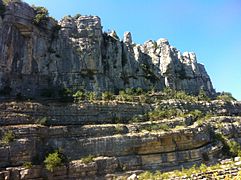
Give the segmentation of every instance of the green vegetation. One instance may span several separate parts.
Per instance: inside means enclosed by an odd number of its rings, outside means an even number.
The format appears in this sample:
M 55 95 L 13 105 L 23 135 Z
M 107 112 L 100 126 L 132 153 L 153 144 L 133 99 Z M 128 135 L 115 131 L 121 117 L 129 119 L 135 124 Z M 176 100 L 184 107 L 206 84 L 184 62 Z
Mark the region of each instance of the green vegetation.
M 88 155 L 87 157 L 81 158 L 81 161 L 85 164 L 86 164 L 90 163 L 94 161 L 94 156 L 92 155 Z
M 86 95 L 86 99 L 91 102 L 95 101 L 96 99 L 97 101 L 97 94 L 94 92 L 87 92 Z
M 152 123 L 152 124 L 144 126 L 144 127 L 140 129 L 142 130 L 146 130 L 151 132 L 152 131 L 158 131 L 162 130 L 165 131 L 169 131 L 170 130 L 170 126 L 169 128 L 168 124 L 165 123 L 161 124 L 156 124 Z
M 40 7 L 33 6 L 34 10 L 35 10 L 36 14 L 33 21 L 35 23 L 33 24 L 40 25 L 42 23 L 46 23 L 47 19 L 48 21 L 49 15 L 48 10 L 46 8 L 42 7 L 38 6 Z
M 121 134 L 123 130 L 123 126 L 122 126 L 119 124 L 118 123 L 115 127 L 116 132 L 119 134 Z
M 105 101 L 113 100 L 114 98 L 113 93 L 109 92 L 110 91 L 106 91 L 101 94 L 101 99 Z
M 20 0 L 2 0 L 3 4 L 6 5 L 7 5 L 11 2 L 23 2 Z
M 47 88 L 41 90 L 41 96 L 48 98 L 60 97 L 64 101 L 73 101 L 77 102 L 86 101 L 92 102 L 100 100 L 109 101 L 113 100 L 127 102 L 150 103 L 156 103 L 171 99 L 194 103 L 200 101 L 208 101 L 212 100 L 207 96 L 205 90 L 201 89 L 198 96 L 190 95 L 183 91 L 177 91 L 167 87 L 162 90 L 164 91 L 156 92 L 154 88 L 148 91 L 140 88 L 127 88 L 119 91 L 118 93 L 114 94 L 110 91 L 105 91 L 101 93 L 97 93 L 93 91 L 88 91 L 81 89 L 74 91 L 70 89 L 66 88 L 61 89 L 57 91 L 53 88 Z M 161 118 L 165 118 L 176 117 L 180 115 L 178 111 L 169 109 L 164 112 L 158 112 L 160 119 Z M 216 98 L 225 101 L 230 101 L 235 100 L 230 93 L 223 93 Z M 8 92 L 12 90 L 6 86 L 0 93 L 3 94 L 10 93 Z M 192 112 L 195 113 L 200 113 L 198 114 L 192 114 L 193 117 L 198 119 L 201 115 L 200 112 Z M 156 114 L 157 112 L 152 112 L 152 113 Z M 152 116 L 152 114 L 149 115 Z
M 82 16 L 81 15 L 81 14 L 77 14 L 73 17 L 76 19 L 77 19 Z
M 130 101 L 133 101 L 133 96 L 134 95 L 130 94 L 129 89 L 128 87 L 128 89 L 119 91 L 119 94 L 116 98 L 117 100 L 122 101 L 128 101 L 126 102 Z
M 231 93 L 227 92 L 223 92 L 219 94 L 216 98 L 218 100 L 222 100 L 227 102 L 236 101 L 236 100 L 232 95 Z
M 206 114 L 198 110 L 195 110 L 187 112 L 177 108 L 176 109 L 172 108 L 164 108 L 162 107 L 149 112 L 143 115 L 134 116 L 134 117 L 128 122 L 133 123 L 148 121 L 156 121 L 166 119 L 172 119 L 178 117 L 179 117 L 191 120 L 190 122 L 183 122 L 183 123 L 178 125 L 178 126 L 183 127 L 194 123 L 195 122 L 199 123 L 198 124 L 198 125 L 202 125 L 204 121 L 209 120 L 212 116 L 213 118 L 213 114 L 208 113 Z M 159 128 L 162 129 L 164 128 Z M 179 127 L 175 127 L 177 128 Z
M 166 180 L 170 179 L 174 179 L 174 177 L 180 177 L 178 178 L 185 177 L 185 179 L 193 178 L 192 175 L 202 173 L 204 177 L 205 175 L 205 173 L 214 171 L 218 170 L 222 170 L 222 166 L 219 164 L 214 165 L 210 166 L 206 166 L 205 164 L 202 164 L 198 167 L 195 166 L 195 165 L 188 169 L 182 168 L 181 170 L 177 170 L 170 172 L 166 172 L 162 173 L 159 171 L 154 172 L 146 171 L 140 174 L 138 179 L 141 180 L 153 179 L 154 180 L 161 179 Z M 219 179 L 216 174 L 213 173 L 212 177 L 216 177 L 215 176 L 217 177 L 213 179 Z M 228 166 L 229 167 L 233 167 L 233 162 Z M 208 176 L 207 174 L 207 178 L 210 177 L 210 172 Z M 241 177 L 239 173 L 237 177 Z
M 197 97 L 199 101 L 210 101 L 211 100 L 207 95 L 203 88 L 201 88 Z
M 229 150 L 231 154 L 233 157 L 237 156 L 241 157 L 241 148 L 240 144 L 235 141 L 231 140 L 229 140 L 227 144 L 228 144 Z
M 197 110 L 194 110 L 188 113 L 188 115 L 194 119 L 195 121 L 204 117 L 204 115 L 201 111 L 196 109 Z
M 163 98 L 161 99 L 176 99 L 183 100 L 187 101 L 192 102 L 198 101 L 198 97 L 196 96 L 188 95 L 186 92 L 182 91 L 177 91 L 168 87 L 166 87 L 162 92 Z
M 78 102 L 86 99 L 84 98 L 86 97 L 84 91 L 82 90 L 78 90 L 77 92 L 73 94 L 73 95 L 75 102 Z
M 133 117 L 130 121 L 130 123 L 135 123 L 147 121 L 149 120 L 148 115 L 149 114 L 146 114 L 142 115 L 137 115 Z
M 233 140 L 230 140 L 226 137 L 220 133 L 215 133 L 214 135 L 214 139 L 217 141 L 221 141 L 223 145 L 223 153 L 229 156 L 235 157 L 236 156 L 240 156 L 241 158 L 241 148 L 240 144 Z
M 179 116 L 183 115 L 184 114 L 180 111 L 176 109 L 172 108 L 167 108 L 169 109 L 157 109 L 148 113 L 148 116 L 150 120 L 157 120 L 164 119 L 168 118 L 169 119 Z
M 61 155 L 59 151 L 56 151 L 47 155 L 44 161 L 45 167 L 48 170 L 52 172 L 53 172 L 54 168 L 55 168 L 62 165 L 64 160 L 62 153 Z
M 14 133 L 12 132 L 14 131 L 10 131 L 10 130 L 6 132 L 5 132 L 1 140 L 1 144 L 2 143 L 6 145 L 10 144 L 9 143 L 14 141 L 15 137 Z
M 46 117 L 42 117 L 38 119 L 36 123 L 41 125 L 44 126 L 48 126 L 49 124 L 49 119 Z
M 24 162 L 23 167 L 27 169 L 33 168 L 31 167 L 33 166 L 31 162 Z

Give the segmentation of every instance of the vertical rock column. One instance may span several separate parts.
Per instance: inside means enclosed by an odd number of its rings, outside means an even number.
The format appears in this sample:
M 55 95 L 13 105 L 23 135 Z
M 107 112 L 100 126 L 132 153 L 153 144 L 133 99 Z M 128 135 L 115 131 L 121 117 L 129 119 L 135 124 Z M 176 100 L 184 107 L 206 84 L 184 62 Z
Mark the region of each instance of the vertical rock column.
M 26 44 L 27 44 L 26 48 L 25 52 L 26 50 L 26 58 L 24 58 L 22 72 L 22 74 L 31 74 L 32 70 L 33 53 L 33 39 L 31 35 L 31 33 L 29 33 L 29 36 L 26 36 Z

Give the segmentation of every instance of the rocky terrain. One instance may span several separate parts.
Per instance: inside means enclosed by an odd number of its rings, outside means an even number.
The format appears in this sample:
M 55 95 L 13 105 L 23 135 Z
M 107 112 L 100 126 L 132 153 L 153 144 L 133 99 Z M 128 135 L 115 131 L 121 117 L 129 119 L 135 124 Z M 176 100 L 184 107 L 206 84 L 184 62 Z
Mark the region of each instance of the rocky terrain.
M 156 41 L 148 41 L 141 45 L 135 44 L 132 40 L 131 32 L 126 33 L 121 41 L 114 31 L 106 33 L 102 31 L 101 20 L 98 16 L 80 16 L 73 17 L 67 16 L 58 22 L 48 16 L 44 9 L 38 8 L 33 8 L 26 4 L 19 1 L 14 1 L 5 6 L 1 5 L 5 9 L 1 11 L 0 22 L 0 86 L 1 92 L 13 96 L 20 95 L 30 97 L 35 97 L 42 94 L 44 91 L 54 89 L 69 88 L 73 90 L 84 89 L 90 91 L 100 92 L 107 91 L 117 92 L 122 89 L 139 87 L 143 89 L 150 89 L 154 87 L 158 90 L 168 87 L 194 94 L 198 94 L 201 87 L 209 94 L 213 96 L 215 92 L 210 79 L 203 65 L 197 62 L 196 53 L 188 52 L 182 53 L 174 47 L 170 45 L 167 39 L 160 39 Z
M 45 9 L 40 7 L 31 7 L 27 4 L 17 0 L 8 3 L 0 1 L 0 176 L 0 180 L 18 180 L 22 179 L 37 180 L 52 179 L 57 180 L 100 179 L 197 179 L 240 178 L 241 157 L 241 102 L 237 101 L 228 93 L 216 94 L 209 77 L 203 65 L 199 64 L 194 53 L 181 53 L 176 48 L 172 47 L 166 39 L 160 39 L 156 41 L 148 41 L 142 45 L 135 44 L 129 32 L 125 33 L 123 40 L 119 39 L 115 32 L 102 32 L 101 19 L 96 16 L 85 16 L 77 15 L 73 17 L 67 16 L 58 22 L 49 16 Z
M 111 179 L 116 176 L 130 172 L 149 170 L 155 170 L 168 171 L 178 169 L 181 167 L 190 167 L 196 164 L 197 166 L 203 163 L 214 164 L 219 160 L 227 156 L 224 148 L 226 145 L 221 138 L 215 135 L 221 133 L 229 141 L 240 143 L 241 135 L 240 123 L 241 103 L 235 102 L 211 101 L 188 102 L 183 100 L 163 100 L 152 104 L 129 102 L 111 102 L 97 101 L 92 103 L 86 102 L 70 104 L 63 103 L 17 102 L 3 102 L 0 104 L 1 114 L 1 131 L 2 143 L 0 147 L 0 177 L 7 179 L 86 179 Z M 187 116 L 179 116 L 166 119 L 149 114 L 149 119 L 142 121 L 134 121 L 133 117 L 137 115 L 142 115 L 148 112 L 153 112 L 161 107 L 174 108 L 178 111 L 185 112 Z M 68 160 L 60 166 L 54 167 L 53 172 L 46 170 L 43 163 L 47 155 L 57 150 Z M 196 119 L 191 115 L 194 109 L 198 109 L 205 114 L 212 112 L 213 116 Z M 45 116 L 49 122 L 40 122 Z M 26 167 L 26 163 L 31 163 L 31 167 Z M 87 162 L 85 160 L 89 158 Z

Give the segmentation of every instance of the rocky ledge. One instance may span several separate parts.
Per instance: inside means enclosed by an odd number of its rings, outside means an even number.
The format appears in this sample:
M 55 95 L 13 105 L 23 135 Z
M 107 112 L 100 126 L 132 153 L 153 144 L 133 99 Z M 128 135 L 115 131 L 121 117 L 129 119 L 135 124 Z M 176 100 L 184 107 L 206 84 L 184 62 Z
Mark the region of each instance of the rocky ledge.
M 125 176 L 133 172 L 140 173 L 146 170 L 159 170 L 163 172 L 182 168 L 187 168 L 204 163 L 210 165 L 217 163 L 221 159 L 231 156 L 226 152 L 237 154 L 241 136 L 240 122 L 241 106 L 240 102 L 209 101 L 189 102 L 181 100 L 163 100 L 153 104 L 126 102 L 97 102 L 63 103 L 51 102 L 47 103 L 35 102 L 4 102 L 0 103 L 1 115 L 1 126 L 0 133 L 2 141 L 0 147 L 0 178 L 5 179 L 83 179 L 113 179 L 119 176 Z M 172 108 L 185 114 L 163 118 L 159 115 L 151 115 L 159 109 L 164 107 L 168 109 Z M 46 159 L 49 155 L 56 153 L 60 154 L 63 161 L 50 169 L 46 167 Z M 198 119 L 192 114 L 198 110 L 204 114 L 212 113 L 212 115 Z M 234 143 L 238 147 L 232 152 L 230 142 Z M 148 119 L 139 118 L 149 113 Z

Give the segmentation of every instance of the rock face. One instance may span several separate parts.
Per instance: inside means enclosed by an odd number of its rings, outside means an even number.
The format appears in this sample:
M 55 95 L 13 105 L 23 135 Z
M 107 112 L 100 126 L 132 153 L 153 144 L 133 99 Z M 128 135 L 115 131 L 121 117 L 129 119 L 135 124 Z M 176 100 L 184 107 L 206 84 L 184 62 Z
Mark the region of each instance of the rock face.
M 37 96 L 45 89 L 66 87 L 75 90 L 82 89 L 99 92 L 106 91 L 112 91 L 116 92 L 129 87 L 148 89 L 152 88 L 161 89 L 167 86 L 179 90 L 183 90 L 189 93 L 197 94 L 202 87 L 210 96 L 215 93 L 210 79 L 203 65 L 199 64 L 194 53 L 183 53 L 169 45 L 168 39 L 160 39 L 157 41 L 148 41 L 141 45 L 133 44 L 131 33 L 125 33 L 123 41 L 120 41 L 115 32 L 108 33 L 102 32 L 101 19 L 96 16 L 65 17 L 58 23 L 50 18 L 37 25 L 32 22 L 37 12 L 27 4 L 20 2 L 9 3 L 6 7 L 6 12 L 0 18 L 0 88 L 2 92 L 11 92 L 11 95 L 21 94 L 27 96 Z
M 219 115 L 201 123 L 196 122 L 187 126 L 182 125 L 187 120 L 182 117 L 152 121 L 133 123 L 123 123 L 126 119 L 130 119 L 135 115 L 142 114 L 155 108 L 157 104 L 147 105 L 140 105 L 133 103 L 123 103 L 119 104 L 107 103 L 101 105 L 97 103 L 63 104 L 59 103 L 15 102 L 0 102 L 1 115 L 0 142 L 0 179 L 11 179 L 15 180 L 26 179 L 97 179 L 115 179 L 107 177 L 112 174 L 138 170 L 160 170 L 165 171 L 175 169 L 182 167 L 189 167 L 194 164 L 199 165 L 204 162 L 212 162 L 221 157 L 224 152 L 222 142 L 214 137 L 213 133 L 216 131 L 237 142 L 241 142 L 241 109 L 241 102 L 219 104 L 215 101 L 207 103 L 191 103 L 176 101 L 165 101 L 157 105 L 162 107 L 167 106 L 174 107 L 185 112 L 194 110 L 193 108 L 198 109 L 204 112 L 209 111 Z M 68 163 L 55 168 L 53 172 L 47 171 L 43 162 L 47 154 L 58 149 L 68 158 Z M 14 139 L 6 143 L 1 142 L 9 131 L 14 134 Z M 84 163 L 82 158 L 86 158 L 89 154 L 94 156 L 93 161 Z M 48 124 L 42 125 L 39 119 L 46 116 L 49 118 Z M 173 128 L 166 130 L 161 128 L 164 123 Z M 23 166 L 27 162 L 31 162 L 33 166 L 29 167 Z M 119 113 L 119 119 L 116 123 L 116 117 Z M 239 115 L 239 117 L 227 116 L 229 115 Z

